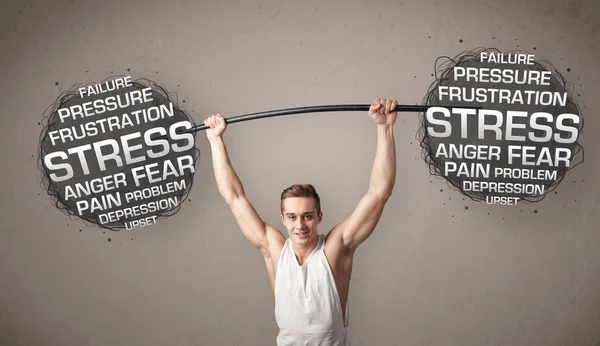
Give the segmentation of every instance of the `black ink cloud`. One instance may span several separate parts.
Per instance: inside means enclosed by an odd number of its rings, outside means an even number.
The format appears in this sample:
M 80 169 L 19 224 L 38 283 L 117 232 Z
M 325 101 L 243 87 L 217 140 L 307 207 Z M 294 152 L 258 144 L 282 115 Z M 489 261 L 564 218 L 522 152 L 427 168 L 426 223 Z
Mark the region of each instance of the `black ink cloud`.
M 573 98 L 573 91 L 567 88 L 567 83 L 561 74 L 547 61 L 535 61 L 532 55 L 527 64 L 525 59 L 528 54 L 521 52 L 501 52 L 495 49 L 481 48 L 459 54 L 456 58 L 440 57 L 435 61 L 436 77 L 423 100 L 423 104 L 441 106 L 438 110 L 432 109 L 422 116 L 417 137 L 421 143 L 423 158 L 430 168 L 430 173 L 443 178 L 465 195 L 477 201 L 485 200 L 489 202 L 495 197 L 512 198 L 530 202 L 537 202 L 558 185 L 568 171 L 583 161 L 583 151 L 577 140 L 583 126 L 580 109 Z M 481 109 L 460 110 L 460 107 L 481 107 Z
M 42 186 L 50 196 L 54 205 L 62 211 L 103 228 L 118 230 L 136 225 L 154 223 L 158 219 L 175 215 L 191 190 L 200 153 L 195 147 L 195 137 L 191 134 L 179 134 L 175 132 L 195 126 L 192 119 L 177 104 L 176 97 L 146 78 L 132 81 L 130 77 L 114 77 L 97 84 L 77 85 L 66 91 L 45 111 L 45 123 L 39 142 L 38 161 L 42 174 Z M 167 134 L 168 139 L 156 139 Z

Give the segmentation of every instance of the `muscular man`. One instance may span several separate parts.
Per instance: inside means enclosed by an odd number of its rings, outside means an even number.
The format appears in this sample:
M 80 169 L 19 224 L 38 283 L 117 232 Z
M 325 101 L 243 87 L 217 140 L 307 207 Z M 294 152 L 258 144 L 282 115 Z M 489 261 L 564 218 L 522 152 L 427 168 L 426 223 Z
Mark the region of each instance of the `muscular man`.
M 279 230 L 263 221 L 246 196 L 242 185 L 229 159 L 222 136 L 227 126 L 221 114 L 212 115 L 205 120 L 207 137 L 210 142 L 215 176 L 218 189 L 230 208 L 243 234 L 251 244 L 262 252 L 275 299 L 275 317 L 280 330 L 276 340 L 278 346 L 318 345 L 325 346 L 350 346 L 346 333 L 347 319 L 347 302 L 354 254 L 358 246 L 370 236 L 379 220 L 385 205 L 392 193 L 396 171 L 396 159 L 393 127 L 398 113 L 393 111 L 397 104 L 396 100 L 376 98 L 367 113 L 376 122 L 377 134 L 376 152 L 368 190 L 349 217 L 336 225 L 326 235 L 318 233 L 317 229 L 323 217 L 319 196 L 311 184 L 296 184 L 285 189 L 281 195 L 281 220 L 288 233 L 287 239 Z

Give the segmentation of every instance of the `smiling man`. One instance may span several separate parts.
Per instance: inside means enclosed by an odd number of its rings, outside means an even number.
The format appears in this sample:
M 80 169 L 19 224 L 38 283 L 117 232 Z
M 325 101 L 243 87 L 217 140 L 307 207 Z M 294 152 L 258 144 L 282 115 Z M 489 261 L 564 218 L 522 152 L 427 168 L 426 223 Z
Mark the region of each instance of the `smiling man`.
M 287 238 L 277 229 L 263 221 L 247 198 L 241 182 L 232 166 L 222 136 L 227 126 L 222 114 L 211 115 L 204 122 L 212 153 L 214 173 L 219 191 L 231 209 L 242 232 L 251 244 L 262 252 L 275 300 L 275 318 L 280 330 L 276 338 L 277 346 L 307 345 L 316 346 L 350 346 L 346 331 L 348 311 L 347 304 L 354 254 L 358 246 L 372 234 L 392 193 L 396 172 L 396 159 L 393 127 L 398 113 L 393 111 L 397 105 L 397 100 L 376 98 L 367 113 L 376 122 L 377 134 L 376 152 L 368 189 L 348 218 L 335 225 L 326 235 L 317 233 L 323 217 L 319 196 L 312 184 L 296 184 L 285 189 L 281 195 L 281 220 L 288 233 Z

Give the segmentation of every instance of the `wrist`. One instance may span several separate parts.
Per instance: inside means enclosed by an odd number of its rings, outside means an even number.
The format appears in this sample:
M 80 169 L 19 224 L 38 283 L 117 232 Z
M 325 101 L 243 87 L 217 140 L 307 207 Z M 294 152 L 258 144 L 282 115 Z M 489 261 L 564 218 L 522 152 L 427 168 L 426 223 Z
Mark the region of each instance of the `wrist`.
M 223 141 L 222 135 L 218 135 L 218 136 L 209 137 L 208 140 L 211 145 L 214 144 L 218 143 Z
M 377 130 L 379 131 L 388 133 L 389 132 L 393 132 L 393 124 L 385 123 L 381 124 L 377 124 Z

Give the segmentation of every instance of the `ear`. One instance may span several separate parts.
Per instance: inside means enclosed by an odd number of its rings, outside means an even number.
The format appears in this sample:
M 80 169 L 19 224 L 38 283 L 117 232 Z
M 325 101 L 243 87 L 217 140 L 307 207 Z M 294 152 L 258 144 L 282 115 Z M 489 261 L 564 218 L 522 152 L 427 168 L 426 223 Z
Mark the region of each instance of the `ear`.
M 318 224 L 320 224 L 322 220 L 323 216 L 323 212 L 322 209 L 319 213 L 319 217 Z

